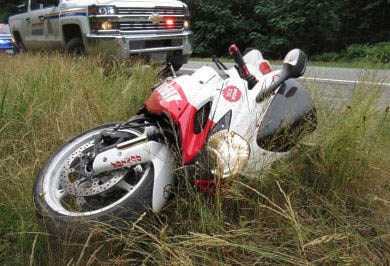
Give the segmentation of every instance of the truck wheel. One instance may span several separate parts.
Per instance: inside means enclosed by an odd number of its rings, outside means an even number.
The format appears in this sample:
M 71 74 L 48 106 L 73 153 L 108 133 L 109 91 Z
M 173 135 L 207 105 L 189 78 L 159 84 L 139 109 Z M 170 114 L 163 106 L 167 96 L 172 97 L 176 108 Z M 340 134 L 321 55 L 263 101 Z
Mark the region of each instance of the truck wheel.
M 13 33 L 14 35 L 15 40 L 14 45 L 14 49 L 15 53 L 20 53 L 26 51 L 26 49 L 24 45 L 19 32 L 15 32 Z
M 75 37 L 71 39 L 67 42 L 66 49 L 71 55 L 75 55 L 76 56 L 85 54 L 85 49 L 81 37 Z
M 15 41 L 14 48 L 14 52 L 17 53 L 21 53 L 26 51 L 26 50 L 22 41 L 17 41 L 16 43 Z
M 165 71 L 169 73 L 171 72 L 171 70 L 170 65 L 171 65 L 175 72 L 179 71 L 183 64 L 167 63 L 165 66 Z
M 172 65 L 174 70 L 177 71 L 181 70 L 179 69 L 184 65 L 182 64 L 175 64 L 173 63 Z

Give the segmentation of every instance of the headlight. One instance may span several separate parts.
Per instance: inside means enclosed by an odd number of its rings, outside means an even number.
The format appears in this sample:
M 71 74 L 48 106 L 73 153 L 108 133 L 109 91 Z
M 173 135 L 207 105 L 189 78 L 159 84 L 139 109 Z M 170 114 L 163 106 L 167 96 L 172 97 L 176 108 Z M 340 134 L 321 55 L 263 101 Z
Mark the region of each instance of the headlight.
M 183 25 L 184 29 L 189 29 L 190 27 L 190 13 L 188 8 L 187 5 L 184 9 L 184 21 Z
M 89 15 L 114 15 L 116 14 L 116 10 L 115 6 L 90 6 L 89 9 Z
M 113 23 L 111 22 L 106 21 L 102 23 L 101 26 L 102 30 L 112 30 L 113 28 Z
M 100 22 L 91 22 L 91 28 L 93 31 L 106 30 L 113 30 L 117 29 L 117 23 L 116 23 L 109 21 L 104 21 Z
M 250 153 L 250 147 L 246 140 L 239 135 L 232 131 L 222 130 L 211 136 L 208 142 L 206 147 L 206 151 L 210 157 L 212 157 L 215 164 L 215 174 L 223 178 L 240 173 L 245 167 L 248 161 Z

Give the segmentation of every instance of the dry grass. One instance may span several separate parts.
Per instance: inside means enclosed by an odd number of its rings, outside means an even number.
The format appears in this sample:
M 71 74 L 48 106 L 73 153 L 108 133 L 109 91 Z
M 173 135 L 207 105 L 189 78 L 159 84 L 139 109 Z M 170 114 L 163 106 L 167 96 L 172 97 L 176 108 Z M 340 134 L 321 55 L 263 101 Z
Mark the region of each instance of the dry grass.
M 232 189 L 221 189 L 214 198 L 197 193 L 180 174 L 177 194 L 161 214 L 144 213 L 136 223 L 130 223 L 119 231 L 115 228 L 99 225 L 84 240 L 78 241 L 72 233 L 61 239 L 47 233 L 37 220 L 31 198 L 32 185 L 36 174 L 50 154 L 68 138 L 90 127 L 107 122 L 124 120 L 134 113 L 150 92 L 149 88 L 157 79 L 157 70 L 150 68 L 132 68 L 131 75 L 125 70 L 107 72 L 97 59 L 85 58 L 74 59 L 58 54 L 30 54 L 0 58 L 0 74 L 0 263 L 14 265 L 95 265 L 99 264 L 122 265 L 136 264 L 205 265 L 329 264 L 365 264 L 384 265 L 389 263 L 390 251 L 389 223 L 390 203 L 389 162 L 390 138 L 389 109 L 377 107 L 378 88 L 356 88 L 352 102 L 336 107 L 323 102 L 318 105 L 319 129 L 303 142 L 311 144 L 295 151 L 290 159 L 279 163 L 265 173 L 258 173 L 266 177 L 257 180 L 237 179 L 232 181 Z

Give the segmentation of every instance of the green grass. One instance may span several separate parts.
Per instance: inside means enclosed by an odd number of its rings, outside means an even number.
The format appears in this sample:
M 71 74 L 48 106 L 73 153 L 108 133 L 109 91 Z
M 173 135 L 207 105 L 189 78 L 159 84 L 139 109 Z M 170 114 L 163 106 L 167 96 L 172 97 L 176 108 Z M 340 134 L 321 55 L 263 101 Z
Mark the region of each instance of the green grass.
M 381 89 L 378 85 L 356 87 L 351 102 L 335 105 L 317 98 L 319 126 L 313 135 L 303 140 L 302 148 L 295 150 L 288 160 L 280 162 L 267 172 L 259 173 L 263 178 L 252 180 L 237 178 L 231 181 L 232 189 L 219 189 L 215 198 L 196 193 L 180 173 L 176 195 L 163 212 L 157 215 L 146 213 L 136 223 L 125 226 L 119 234 L 109 228 L 95 228 L 86 240 L 78 241 L 71 235 L 61 239 L 48 233 L 36 218 L 31 195 L 34 178 L 52 152 L 70 137 L 93 126 L 113 121 L 123 121 L 130 117 L 142 103 L 150 92 L 150 87 L 158 80 L 157 69 L 138 66 L 130 69 L 124 65 L 107 71 L 97 58 L 72 58 L 59 54 L 23 54 L 15 57 L 0 56 L 0 111 L 0 263 L 8 265 L 90 265 L 103 264 L 126 265 L 138 264 L 209 265 L 234 264 L 238 265 L 269 264 L 355 264 L 384 265 L 389 263 L 390 251 L 389 221 L 390 205 L 389 159 L 390 140 L 389 107 L 378 107 L 377 102 Z

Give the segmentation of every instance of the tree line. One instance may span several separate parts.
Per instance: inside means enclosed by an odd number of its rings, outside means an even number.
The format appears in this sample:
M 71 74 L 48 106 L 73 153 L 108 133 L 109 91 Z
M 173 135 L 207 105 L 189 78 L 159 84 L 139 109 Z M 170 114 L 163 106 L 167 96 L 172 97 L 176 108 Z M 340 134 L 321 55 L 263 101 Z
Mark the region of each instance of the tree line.
M 262 51 L 268 58 L 281 58 L 290 48 L 299 47 L 310 55 L 328 52 L 336 52 L 344 49 L 350 44 L 371 44 L 390 41 L 390 21 L 388 17 L 390 9 L 390 0 L 373 0 L 369 1 L 349 0 L 330 0 L 326 1 L 310 0 L 220 0 L 183 0 L 189 5 L 192 19 L 191 26 L 194 33 L 194 56 L 209 56 L 213 54 L 220 56 L 226 55 L 228 46 L 234 42 L 244 49 L 256 47 Z M 6 22 L 9 15 L 15 12 L 15 6 L 24 1 L 18 0 L 0 0 L 0 21 Z
M 333 51 L 340 51 L 352 44 L 372 44 L 382 42 L 388 42 L 390 38 L 390 0 L 382 0 L 361 1 L 357 0 L 330 0 L 326 1 L 310 0 L 215 0 L 211 1 L 201 0 L 186 0 L 190 8 L 192 19 L 192 29 L 195 33 L 194 40 L 194 54 L 200 56 L 208 56 L 213 53 L 221 56 L 227 54 L 227 47 L 232 43 L 237 43 L 238 47 L 248 48 L 255 47 L 259 49 L 269 57 L 274 58 L 282 58 L 289 49 L 299 47 L 310 55 Z

